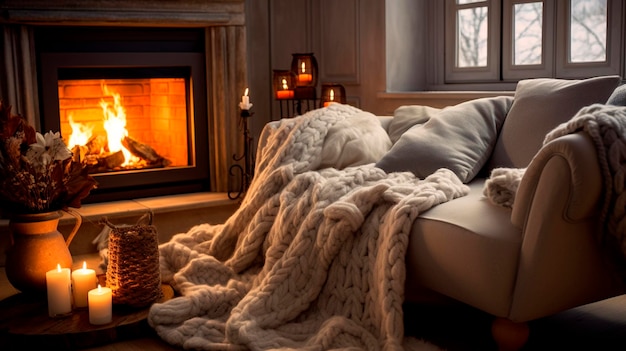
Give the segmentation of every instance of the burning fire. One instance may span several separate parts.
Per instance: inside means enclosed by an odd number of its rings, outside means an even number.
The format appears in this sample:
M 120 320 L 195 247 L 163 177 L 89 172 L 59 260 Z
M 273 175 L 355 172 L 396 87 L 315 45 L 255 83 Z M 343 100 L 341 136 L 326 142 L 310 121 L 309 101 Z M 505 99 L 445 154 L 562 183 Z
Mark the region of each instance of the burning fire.
M 99 100 L 103 113 L 103 125 L 107 135 L 107 144 L 108 152 L 113 153 L 121 151 L 124 157 L 124 162 L 120 165 L 124 167 L 132 165 L 141 161 L 141 159 L 133 155 L 123 144 L 124 138 L 128 136 L 128 131 L 126 128 L 126 113 L 124 108 L 121 103 L 120 94 L 109 91 L 108 87 L 102 83 L 102 91 L 105 96 L 109 96 L 113 98 L 113 105 L 103 99 Z M 85 146 L 91 140 L 94 128 L 80 123 L 75 123 L 72 116 L 70 114 L 69 121 L 72 131 L 68 142 L 68 146 L 71 150 L 76 146 Z M 100 153 L 105 153 L 105 150 L 100 150 Z

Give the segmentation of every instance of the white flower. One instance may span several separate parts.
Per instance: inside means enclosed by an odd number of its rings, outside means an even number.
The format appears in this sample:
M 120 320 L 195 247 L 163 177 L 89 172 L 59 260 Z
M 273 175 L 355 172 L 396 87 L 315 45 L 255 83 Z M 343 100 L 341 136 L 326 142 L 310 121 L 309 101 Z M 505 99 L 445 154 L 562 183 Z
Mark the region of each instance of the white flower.
M 71 151 L 66 146 L 61 138 L 59 132 L 54 133 L 50 131 L 43 135 L 37 131 L 36 138 L 37 142 L 29 145 L 29 149 L 26 154 L 27 159 L 32 163 L 41 167 L 45 167 L 52 162 L 57 160 L 62 161 L 72 156 Z

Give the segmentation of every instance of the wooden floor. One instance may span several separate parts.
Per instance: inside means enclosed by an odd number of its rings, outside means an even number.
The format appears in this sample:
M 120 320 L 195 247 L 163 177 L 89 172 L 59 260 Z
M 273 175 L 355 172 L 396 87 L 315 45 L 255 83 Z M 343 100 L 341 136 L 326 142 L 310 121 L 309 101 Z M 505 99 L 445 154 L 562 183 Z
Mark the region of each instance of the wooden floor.
M 626 351 L 626 294 L 617 297 L 562 312 L 555 315 L 530 322 L 530 339 L 522 351 L 549 350 L 616 350 Z M 405 306 L 405 324 L 406 334 L 427 340 L 446 350 L 453 351 L 485 351 L 496 350 L 496 346 L 492 341 L 490 335 L 492 317 L 478 310 L 460 304 L 445 306 Z
M 531 322 L 530 327 L 531 332 L 529 342 L 522 351 L 549 350 L 626 350 L 626 294 L 614 298 L 573 309 L 555 315 Z M 455 303 L 411 305 L 405 306 L 405 330 L 407 335 L 426 340 L 448 351 L 487 351 L 496 350 L 490 336 L 491 316 L 467 306 Z M 96 343 L 90 347 L 81 347 L 80 349 L 95 351 L 171 351 L 176 349 L 161 340 L 146 323 L 141 333 L 131 333 L 115 335 L 116 342 L 105 341 Z M 3 270 L 0 270 L 0 300 L 17 293 L 6 280 Z M 0 350 L 23 350 L 23 345 L 3 335 L 0 329 Z M 48 350 L 73 349 L 77 348 L 43 341 L 41 346 Z

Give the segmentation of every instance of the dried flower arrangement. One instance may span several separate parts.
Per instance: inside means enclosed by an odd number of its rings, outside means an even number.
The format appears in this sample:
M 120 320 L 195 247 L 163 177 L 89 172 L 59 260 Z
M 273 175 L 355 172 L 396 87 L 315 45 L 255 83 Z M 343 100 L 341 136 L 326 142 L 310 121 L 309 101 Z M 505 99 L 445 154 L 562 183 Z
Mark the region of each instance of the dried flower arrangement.
M 81 202 L 97 184 L 93 177 L 89 175 L 86 168 L 79 162 L 74 161 L 72 152 L 68 149 L 58 133 L 48 132 L 43 135 L 35 130 L 23 117 L 11 114 L 11 107 L 0 102 L 0 196 L 2 209 L 8 213 L 38 213 L 52 211 L 64 210 L 70 207 L 77 208 L 81 207 Z

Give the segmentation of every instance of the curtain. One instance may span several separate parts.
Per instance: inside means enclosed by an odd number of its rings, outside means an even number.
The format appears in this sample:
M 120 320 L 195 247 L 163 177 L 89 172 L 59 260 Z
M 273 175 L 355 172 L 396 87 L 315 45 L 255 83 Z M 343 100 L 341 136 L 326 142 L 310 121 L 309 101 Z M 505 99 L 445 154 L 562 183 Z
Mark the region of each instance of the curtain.
M 2 27 L 3 31 L 2 39 L 4 48 L 0 63 L 2 74 L 0 78 L 0 97 L 4 103 L 12 106 L 12 112 L 26 117 L 29 123 L 37 129 L 40 129 L 40 120 L 38 102 L 36 64 L 34 53 L 34 42 L 32 29 L 27 26 L 21 25 L 6 25 Z

